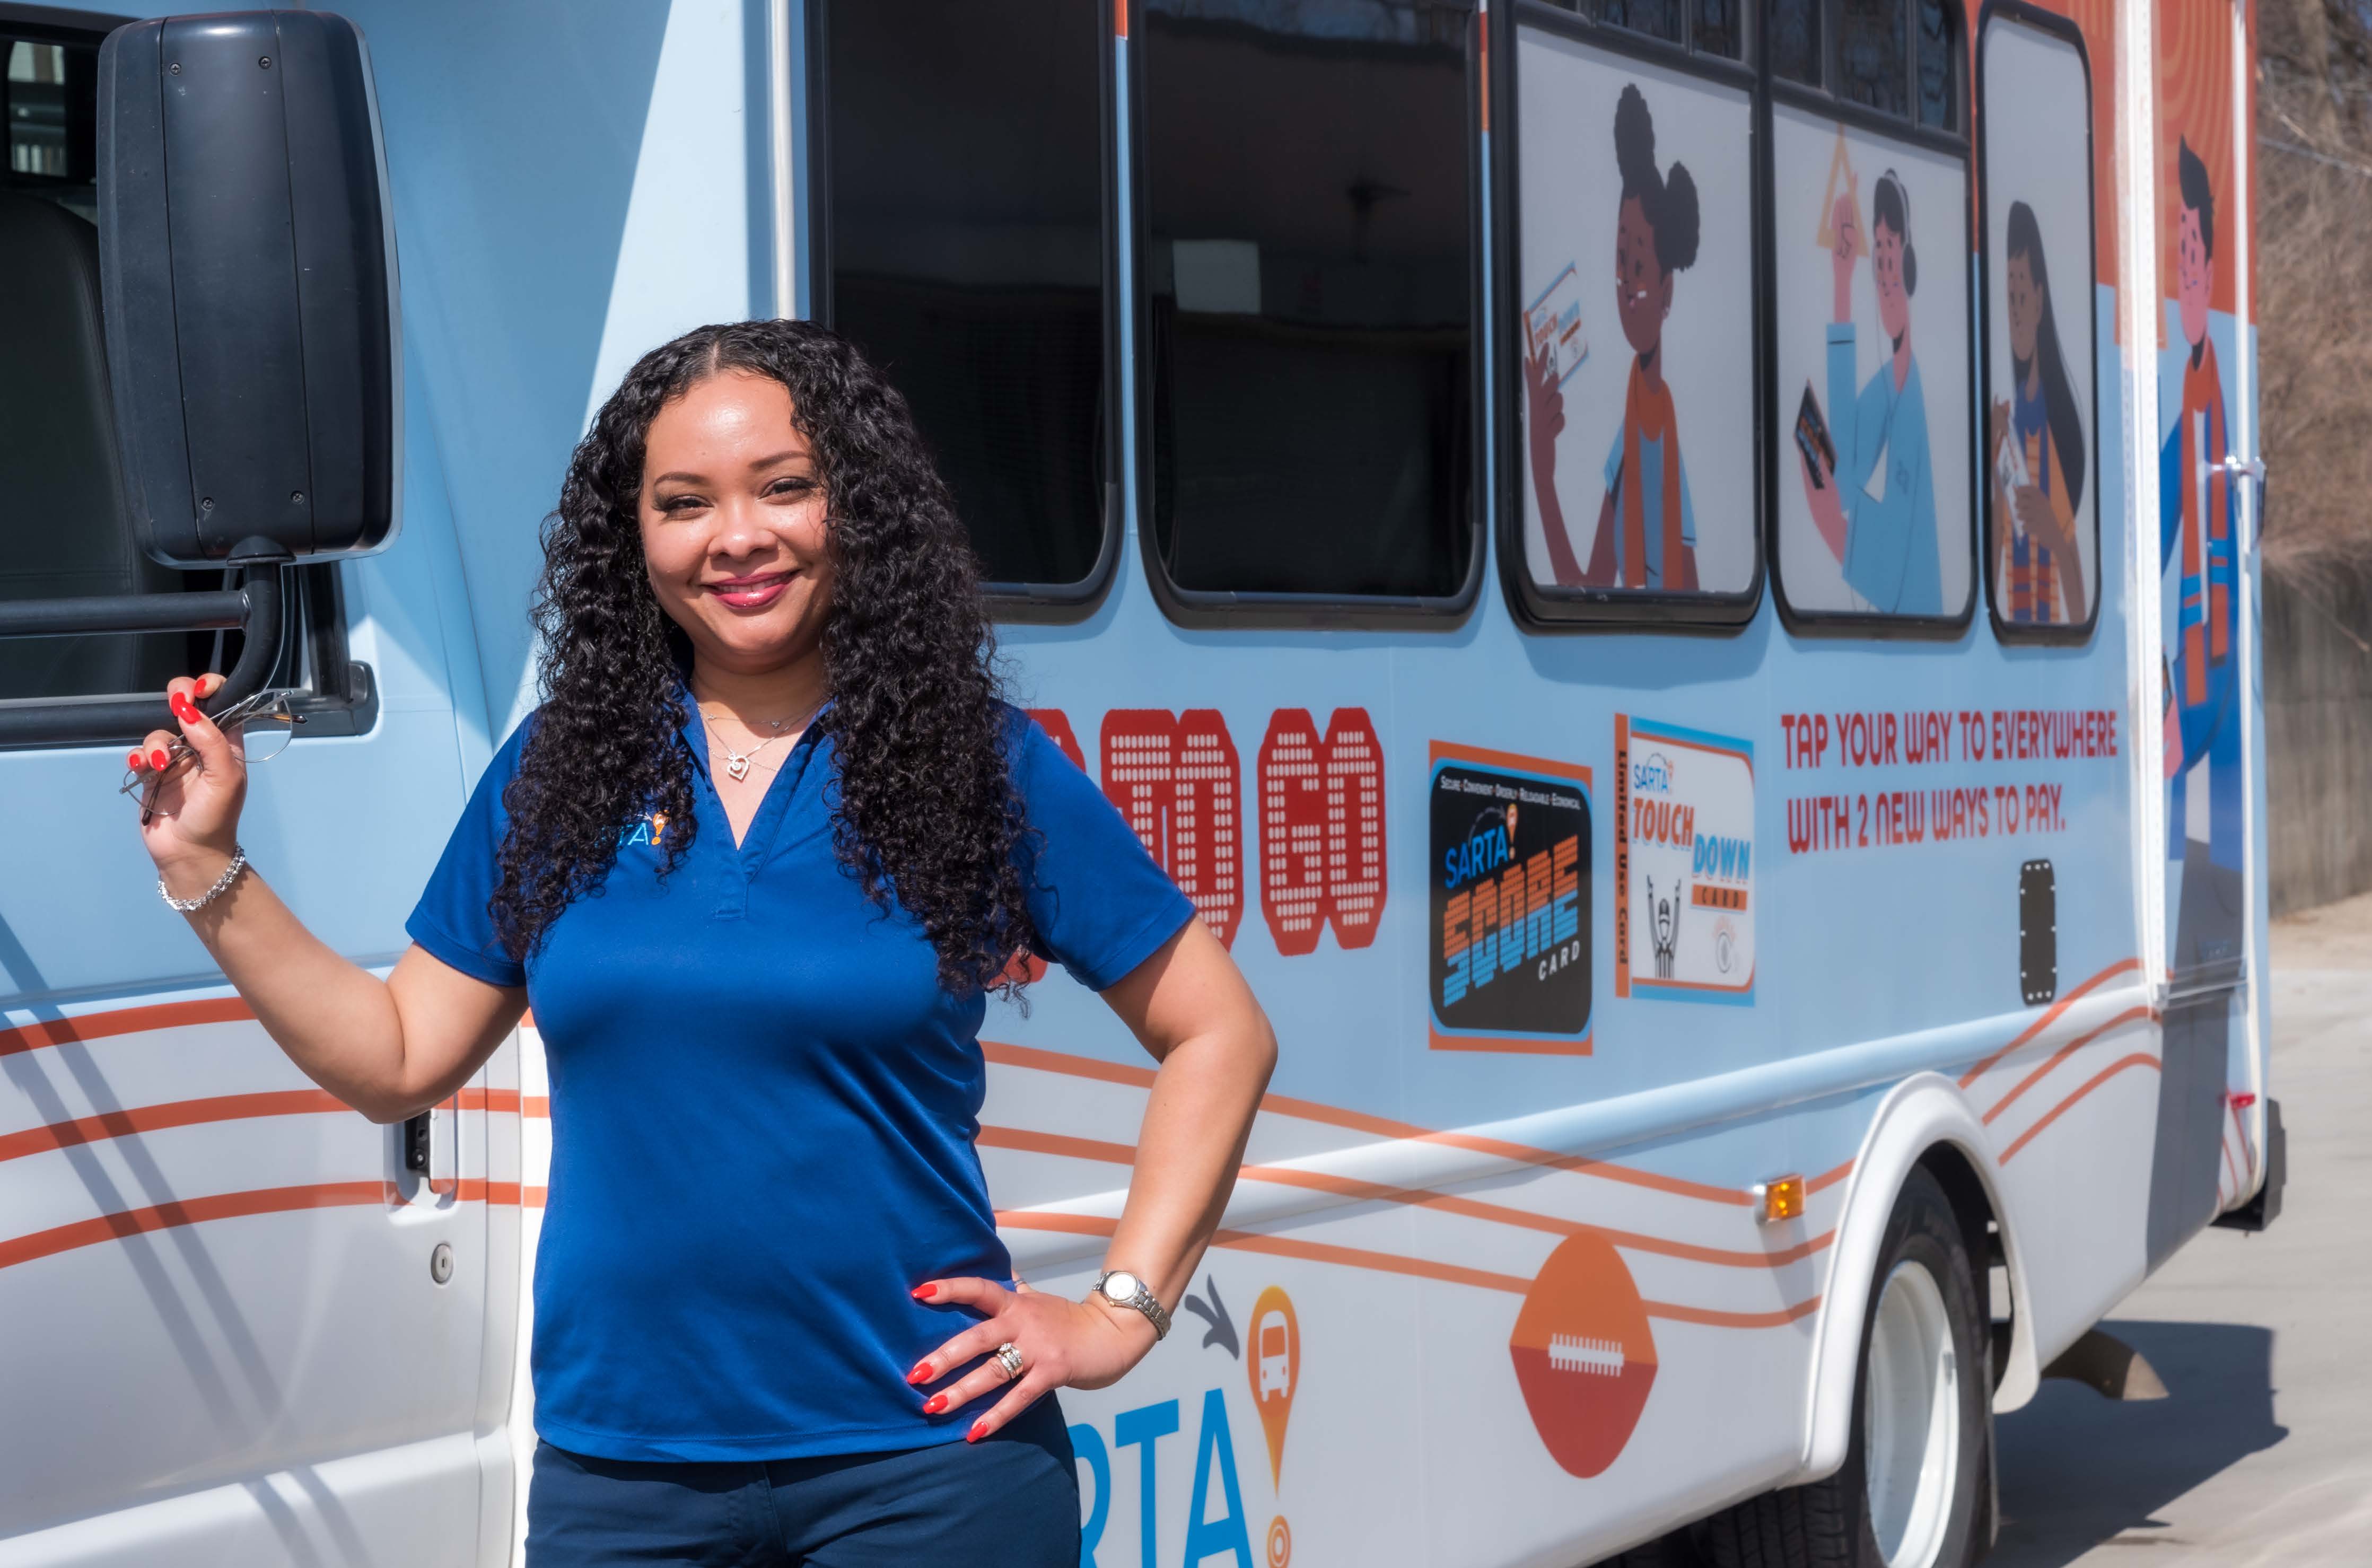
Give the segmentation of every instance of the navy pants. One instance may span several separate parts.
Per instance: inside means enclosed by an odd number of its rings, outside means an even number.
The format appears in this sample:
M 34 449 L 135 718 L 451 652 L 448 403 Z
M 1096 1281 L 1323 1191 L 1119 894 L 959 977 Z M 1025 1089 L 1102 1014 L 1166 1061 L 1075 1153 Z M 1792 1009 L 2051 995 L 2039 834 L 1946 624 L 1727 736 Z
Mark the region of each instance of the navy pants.
M 975 1568 L 1076 1568 L 1080 1555 L 1079 1496 L 1069 1433 L 1051 1395 L 991 1438 L 901 1451 L 756 1462 L 634 1462 L 590 1458 L 539 1444 L 529 1500 L 528 1568 L 910 1568 L 933 1562 Z

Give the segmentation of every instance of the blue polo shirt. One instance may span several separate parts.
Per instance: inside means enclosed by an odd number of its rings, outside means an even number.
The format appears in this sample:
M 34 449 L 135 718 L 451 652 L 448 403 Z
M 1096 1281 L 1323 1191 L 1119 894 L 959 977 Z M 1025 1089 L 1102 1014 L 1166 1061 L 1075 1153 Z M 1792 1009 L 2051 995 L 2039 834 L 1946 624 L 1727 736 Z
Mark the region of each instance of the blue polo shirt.
M 914 1447 L 959 1439 L 986 1401 L 928 1418 L 904 1374 L 971 1318 L 912 1300 L 911 1288 L 931 1277 L 1012 1277 L 973 1144 L 984 1086 L 983 997 L 955 998 L 938 986 L 934 950 L 911 915 L 873 906 L 833 855 L 828 806 L 836 750 L 811 730 L 787 751 L 738 847 L 711 782 L 698 709 L 688 702 L 684 733 L 697 764 L 697 833 L 682 863 L 663 882 L 657 875 L 670 829 L 630 828 L 605 882 L 564 911 L 524 967 L 501 951 L 487 911 L 506 819 L 501 802 L 533 718 L 506 742 L 478 785 L 407 928 L 417 944 L 454 969 L 501 987 L 525 986 L 549 1058 L 552 1147 L 548 1201 L 535 1269 L 532 1365 L 540 1434 L 560 1447 L 599 1458 L 652 1461 L 781 1458 Z M 1031 721 L 1011 713 L 1013 777 L 1041 842 L 1023 865 L 1042 955 L 1099 991 L 1129 974 L 1192 917 L 1192 909 L 1099 789 Z

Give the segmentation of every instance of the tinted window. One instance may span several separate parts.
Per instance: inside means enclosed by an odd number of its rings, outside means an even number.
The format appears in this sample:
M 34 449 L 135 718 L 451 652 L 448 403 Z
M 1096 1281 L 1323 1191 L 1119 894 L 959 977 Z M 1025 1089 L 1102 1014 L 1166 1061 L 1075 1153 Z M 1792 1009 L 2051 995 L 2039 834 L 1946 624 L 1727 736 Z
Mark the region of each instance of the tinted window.
M 1325 7 L 1277 0 L 1148 0 L 1133 43 L 1139 86 L 1147 367 L 1154 540 L 1172 584 L 1186 590 L 1413 597 L 1449 596 L 1464 582 L 1471 543 L 1472 293 L 1471 136 L 1466 9 L 1395 0 Z
M 1821 85 L 1821 0 L 1771 0 L 1766 49 L 1774 76 L 1815 87 Z
M 1596 10 L 1599 19 L 1611 26 L 1619 27 L 1673 42 L 1682 41 L 1683 0 L 1599 0 Z
M 1110 10 L 1099 0 L 866 0 L 831 6 L 823 29 L 829 168 L 825 318 L 885 367 L 907 399 L 950 487 L 992 583 L 1069 584 L 1089 576 L 1101 546 L 1105 367 L 1102 64 Z
M 1742 38 L 1740 0 L 1694 0 L 1692 16 L 1691 46 L 1699 52 L 1736 60 L 1742 56 Z
M 1917 114 L 1920 124 L 1943 129 L 1958 129 L 1958 49 L 1951 10 L 1939 0 L 1916 0 L 1915 27 Z
M 1519 28 L 1517 40 L 1517 268 L 1523 349 L 1516 414 L 1522 429 L 1516 519 L 1535 614 L 1548 620 L 1635 614 L 1616 597 L 1750 593 L 1757 569 L 1755 276 L 1752 95 L 1747 87 L 1601 49 L 1545 28 Z M 1671 613 L 1703 617 L 1703 607 L 1672 606 Z
M 1905 73 L 1907 63 L 1903 0 L 1839 0 L 1836 11 L 1837 25 L 1835 91 L 1844 99 L 1898 116 L 1907 112 Z

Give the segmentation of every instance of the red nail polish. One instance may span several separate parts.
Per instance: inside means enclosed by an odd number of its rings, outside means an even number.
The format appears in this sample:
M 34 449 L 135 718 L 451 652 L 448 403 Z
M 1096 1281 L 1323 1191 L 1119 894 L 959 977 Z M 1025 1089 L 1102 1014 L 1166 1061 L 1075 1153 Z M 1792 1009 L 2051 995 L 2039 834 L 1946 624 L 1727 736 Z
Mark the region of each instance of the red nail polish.
M 127 754 L 127 766 L 134 771 L 139 770 L 143 765 L 143 759 L 141 753 L 136 749 Z
M 935 1297 L 936 1288 L 936 1284 L 925 1284 L 915 1288 L 910 1293 L 914 1299 L 927 1301 Z
M 176 716 L 185 722 L 193 722 L 202 715 L 185 693 L 175 693 L 171 699 L 171 705 Z
M 151 752 L 150 764 L 153 770 L 161 772 L 168 766 L 170 759 L 168 750 L 160 749 Z
M 948 1408 L 949 1401 L 948 1396 L 944 1392 L 934 1395 L 924 1403 L 923 1410 L 924 1414 L 936 1414 Z
M 928 1380 L 930 1374 L 929 1362 L 925 1360 L 917 1364 L 909 1374 L 907 1380 L 910 1385 L 918 1385 Z
M 968 1443 L 977 1442 L 987 1434 L 985 1419 L 983 1418 L 975 1422 L 965 1437 Z

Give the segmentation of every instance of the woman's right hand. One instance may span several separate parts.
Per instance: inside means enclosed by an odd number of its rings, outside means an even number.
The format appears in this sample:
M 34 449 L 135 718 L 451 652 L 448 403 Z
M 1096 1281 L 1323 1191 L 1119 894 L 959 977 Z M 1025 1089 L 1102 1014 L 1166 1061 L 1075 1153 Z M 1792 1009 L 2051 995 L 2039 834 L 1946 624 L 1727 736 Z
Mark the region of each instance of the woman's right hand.
M 1536 484 L 1544 494 L 1553 494 L 1556 440 L 1564 426 L 1564 410 L 1556 371 L 1544 348 L 1528 351 L 1523 363 L 1527 409 L 1526 434 Z
M 1833 296 L 1833 320 L 1840 325 L 1851 320 L 1851 285 L 1855 262 L 1860 252 L 1859 228 L 1854 196 L 1849 192 L 1838 194 L 1831 213 Z
M 212 673 L 197 678 L 179 678 L 168 684 L 167 694 L 181 733 L 193 751 L 189 756 L 171 758 L 172 733 L 153 730 L 129 760 L 134 772 L 149 785 L 141 830 L 144 844 L 176 896 L 191 897 L 212 883 L 234 853 L 247 780 L 245 761 L 239 746 L 205 717 L 195 703 L 220 690 L 225 677 Z

